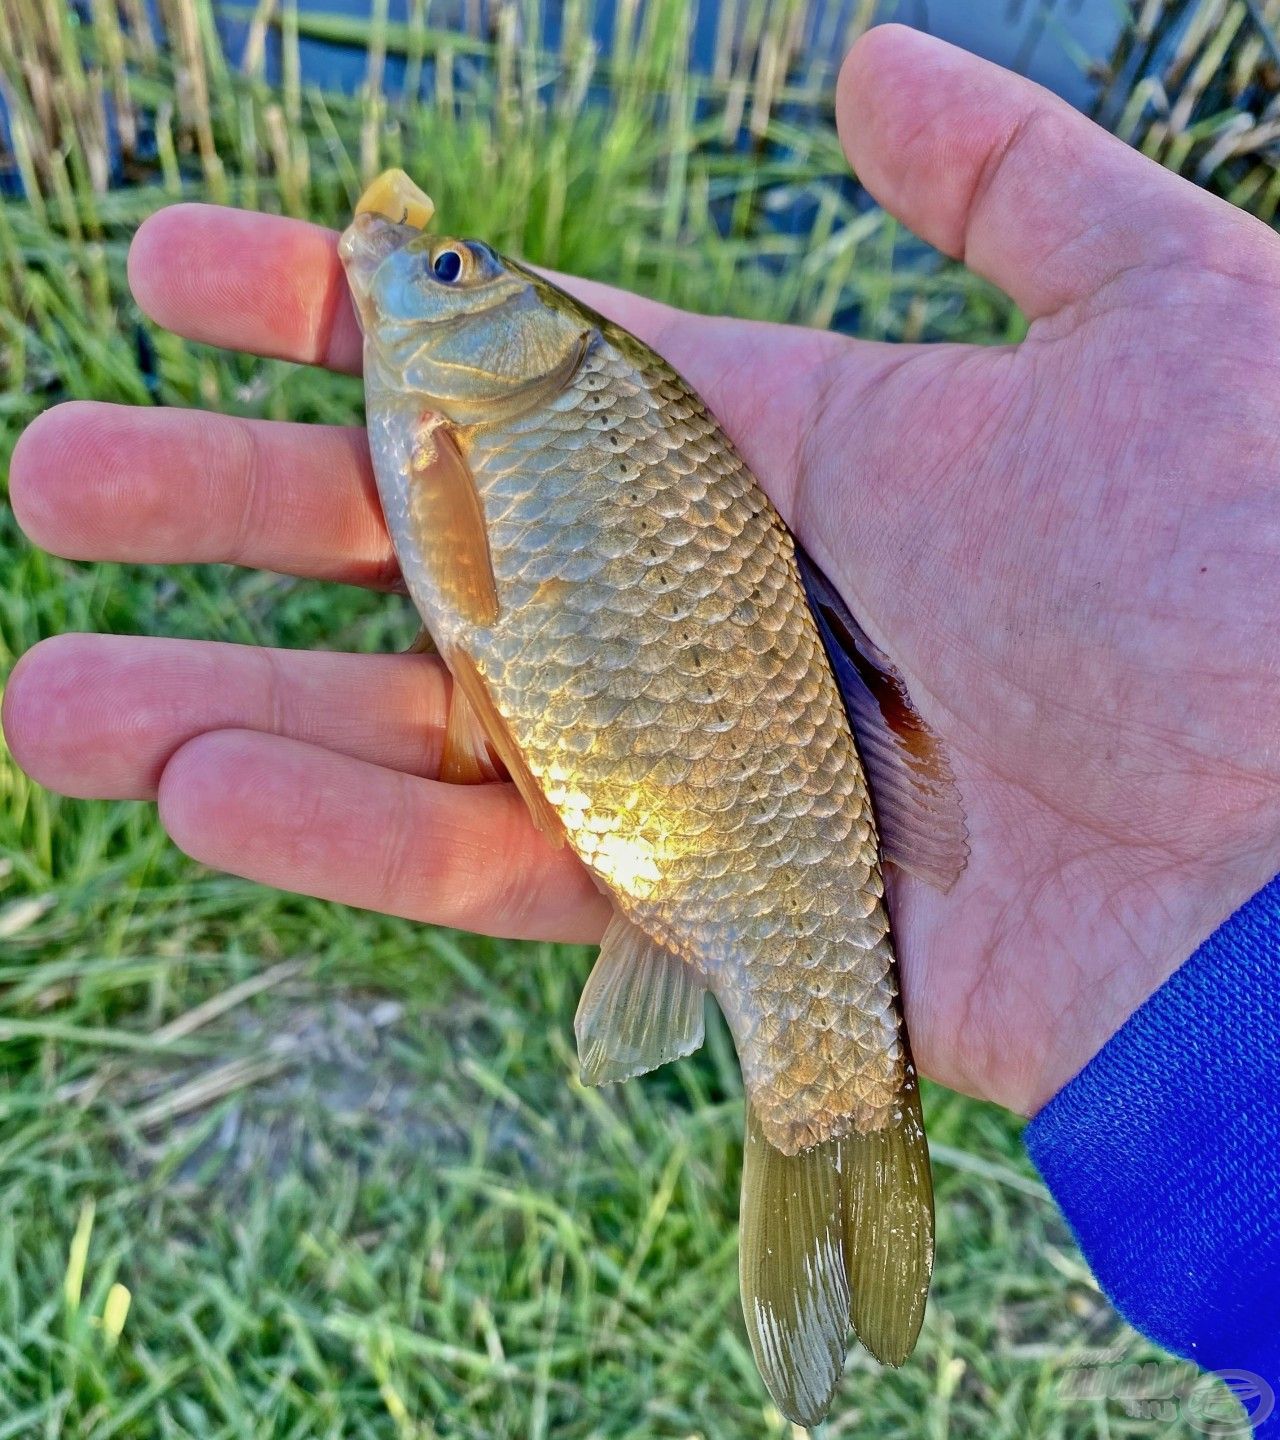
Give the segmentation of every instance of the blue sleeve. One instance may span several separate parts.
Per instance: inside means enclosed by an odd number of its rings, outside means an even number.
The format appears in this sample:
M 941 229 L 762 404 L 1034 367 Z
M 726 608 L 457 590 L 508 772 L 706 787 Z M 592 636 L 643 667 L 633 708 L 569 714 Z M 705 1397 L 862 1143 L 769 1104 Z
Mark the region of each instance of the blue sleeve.
M 1212 1371 L 1249 1371 L 1242 1389 L 1255 1391 L 1246 1406 L 1265 1440 L 1280 1440 L 1280 882 L 1279 876 L 1231 917 L 1126 1023 L 1090 1063 L 1037 1113 L 1024 1134 L 1031 1155 L 1067 1219 L 1103 1291 L 1132 1325 L 1163 1347 Z

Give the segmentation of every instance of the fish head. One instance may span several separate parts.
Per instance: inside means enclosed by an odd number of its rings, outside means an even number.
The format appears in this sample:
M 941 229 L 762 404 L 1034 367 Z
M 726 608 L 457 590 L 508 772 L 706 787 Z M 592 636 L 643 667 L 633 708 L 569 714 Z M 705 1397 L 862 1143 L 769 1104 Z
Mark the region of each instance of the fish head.
M 338 246 L 365 338 L 366 388 L 410 395 L 457 426 L 472 424 L 521 406 L 520 401 L 573 372 L 593 322 L 572 300 L 523 267 L 501 256 L 481 241 L 432 236 L 378 213 L 357 213 Z

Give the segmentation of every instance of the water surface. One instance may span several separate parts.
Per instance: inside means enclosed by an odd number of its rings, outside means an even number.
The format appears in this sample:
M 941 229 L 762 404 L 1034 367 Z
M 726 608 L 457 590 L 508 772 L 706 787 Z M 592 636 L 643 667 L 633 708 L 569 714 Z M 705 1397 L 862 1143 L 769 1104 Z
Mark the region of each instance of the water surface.
M 880 0 L 877 17 L 914 25 L 1002 65 L 1028 75 L 1078 106 L 1088 105 L 1094 90 L 1087 63 L 1107 58 L 1130 15 L 1124 0 Z M 353 92 L 365 77 L 365 56 L 362 49 L 303 37 L 298 41 L 303 82 Z M 856 0 L 843 0 L 837 7 L 812 0 L 807 30 L 812 56 L 839 65 L 839 53 L 819 57 L 814 48 L 845 32 L 846 22 L 856 8 Z M 721 0 L 694 0 L 693 56 L 696 67 L 709 71 L 714 58 Z M 238 62 L 247 36 L 244 0 L 213 0 L 229 56 Z M 374 0 L 298 0 L 299 12 L 370 18 Z M 603 0 L 595 8 L 593 27 L 602 52 L 609 50 L 617 0 Z M 464 0 L 437 2 L 428 11 L 432 28 L 461 26 Z M 544 32 L 551 47 L 558 41 L 561 0 L 544 0 Z M 404 80 L 404 61 L 393 54 L 387 58 L 384 83 L 389 93 L 399 94 Z M 269 81 L 279 80 L 279 35 L 271 38 L 266 58 Z M 388 19 L 401 24 L 409 19 L 409 0 L 388 0 Z M 483 24 L 495 6 L 472 3 L 465 10 L 479 14 Z

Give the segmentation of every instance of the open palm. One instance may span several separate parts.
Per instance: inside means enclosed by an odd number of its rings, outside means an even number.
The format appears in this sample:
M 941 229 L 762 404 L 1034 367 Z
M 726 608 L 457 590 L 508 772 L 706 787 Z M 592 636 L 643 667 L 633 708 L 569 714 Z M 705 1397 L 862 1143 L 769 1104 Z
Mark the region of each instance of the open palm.
M 972 863 L 949 896 L 900 878 L 894 897 L 909 1020 L 921 1069 L 944 1082 L 1028 1111 L 1059 1087 L 1210 930 L 1278 868 L 1280 524 L 1272 494 L 1280 460 L 1280 243 L 1268 230 L 1144 160 L 1030 83 L 893 25 L 866 35 L 845 63 L 838 100 L 843 135 L 862 181 L 914 231 L 1004 287 L 1033 322 L 1018 348 L 878 346 L 817 332 L 692 316 L 590 284 L 573 288 L 659 349 L 703 393 L 800 538 L 898 665 L 950 752 L 970 818 Z M 155 798 L 173 840 L 203 862 L 279 886 L 491 934 L 598 939 L 608 907 L 576 860 L 539 839 L 511 785 L 459 788 L 436 781 L 448 682 L 438 663 L 418 657 L 311 654 L 146 638 L 67 636 L 41 644 L 16 667 L 4 704 L 12 752 L 37 780 L 75 796 Z M 20 441 L 10 472 L 14 507 L 33 540 L 73 558 L 168 562 L 224 561 L 377 586 L 396 580 L 360 431 L 73 403 L 44 415 Z M 202 205 L 162 211 L 138 232 L 129 267 L 138 302 L 161 323 L 199 340 L 351 371 L 361 352 L 331 231 Z

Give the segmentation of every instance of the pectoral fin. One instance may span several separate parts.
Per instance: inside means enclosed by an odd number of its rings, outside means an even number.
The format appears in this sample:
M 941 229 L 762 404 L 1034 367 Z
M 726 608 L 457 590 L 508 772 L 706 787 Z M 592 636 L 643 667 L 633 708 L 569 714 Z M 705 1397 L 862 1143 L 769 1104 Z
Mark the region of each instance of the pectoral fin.
M 639 927 L 615 912 L 602 941 L 599 956 L 584 988 L 575 1017 L 575 1029 L 583 1083 L 599 1085 L 630 1079 L 698 1049 L 704 1041 L 704 983 L 688 964 L 659 945 Z
M 790 1420 L 811 1428 L 826 1416 L 843 1371 L 849 1328 L 881 1363 L 900 1365 L 913 1349 L 922 1322 L 933 1258 L 933 1217 L 931 1177 L 913 1075 L 904 1089 L 900 1118 L 883 1130 L 828 1141 L 796 1155 L 784 1155 L 768 1142 L 752 1105 L 748 1102 L 741 1203 L 740 1274 L 744 1319 L 758 1367 L 775 1402 Z
M 842 695 L 868 779 L 884 858 L 942 890 L 952 888 L 968 861 L 968 833 L 958 788 L 942 744 L 914 707 L 901 672 L 863 631 L 828 578 L 797 543 L 796 556 L 809 601 Z
M 473 626 L 490 626 L 499 618 L 499 605 L 483 507 L 473 474 L 448 426 L 438 416 L 426 415 L 419 429 L 410 461 L 409 511 L 412 524 L 447 602 Z

